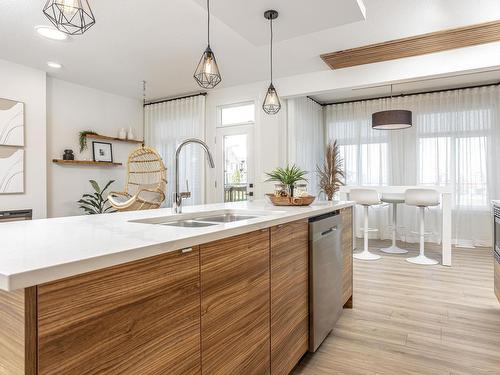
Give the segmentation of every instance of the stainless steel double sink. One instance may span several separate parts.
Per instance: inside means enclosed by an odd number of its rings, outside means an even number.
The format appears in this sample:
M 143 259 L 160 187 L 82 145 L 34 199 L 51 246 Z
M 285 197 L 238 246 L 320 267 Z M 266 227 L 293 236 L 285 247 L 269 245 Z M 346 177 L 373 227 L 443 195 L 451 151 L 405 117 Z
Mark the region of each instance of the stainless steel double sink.
M 249 220 L 272 214 L 277 212 L 261 211 L 229 210 L 220 210 L 216 211 L 211 211 L 194 213 L 190 213 L 154 218 L 134 220 L 130 222 L 139 223 L 160 225 L 189 228 L 202 228 L 227 223 L 231 223 L 245 220 Z

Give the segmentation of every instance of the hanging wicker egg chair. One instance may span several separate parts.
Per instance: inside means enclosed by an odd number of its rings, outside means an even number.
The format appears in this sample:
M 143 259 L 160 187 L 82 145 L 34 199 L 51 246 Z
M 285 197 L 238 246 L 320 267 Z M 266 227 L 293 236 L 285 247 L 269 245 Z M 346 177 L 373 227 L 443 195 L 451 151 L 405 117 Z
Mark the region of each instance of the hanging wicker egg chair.
M 159 208 L 164 201 L 166 196 L 166 168 L 160 155 L 154 149 L 144 146 L 130 153 L 128 160 L 127 167 L 127 183 L 123 192 L 111 192 L 108 196 L 110 204 L 118 211 L 128 211 L 154 209 Z

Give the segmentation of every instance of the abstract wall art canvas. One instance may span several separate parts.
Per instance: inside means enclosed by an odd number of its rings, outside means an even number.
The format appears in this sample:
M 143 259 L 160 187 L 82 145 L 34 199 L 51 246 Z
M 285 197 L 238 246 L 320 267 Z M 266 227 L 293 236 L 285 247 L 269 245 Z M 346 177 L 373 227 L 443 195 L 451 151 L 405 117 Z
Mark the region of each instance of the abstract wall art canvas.
M 10 155 L 6 155 L 4 150 L 0 150 L 0 194 L 24 193 L 24 150 L 15 150 Z
M 24 146 L 24 103 L 5 99 L 0 99 L 0 145 L 13 146 Z

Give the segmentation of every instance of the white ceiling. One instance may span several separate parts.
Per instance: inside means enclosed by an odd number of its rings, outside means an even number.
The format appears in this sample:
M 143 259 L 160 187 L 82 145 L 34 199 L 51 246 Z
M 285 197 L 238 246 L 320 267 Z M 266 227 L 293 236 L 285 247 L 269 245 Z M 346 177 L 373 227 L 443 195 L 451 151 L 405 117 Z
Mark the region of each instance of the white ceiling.
M 230 1 L 211 1 L 211 13 L 244 38 L 257 46 L 269 44 L 270 36 L 269 27 L 260 27 L 268 23 L 264 17 L 264 11 L 271 9 L 279 11 L 279 18 L 274 21 L 274 41 L 281 41 L 359 21 L 365 20 L 365 8 L 362 0 L 315 0 L 301 1 L 279 0 L 234 0 Z M 194 0 L 202 6 L 206 10 L 206 0 Z
M 193 72 L 202 52 L 206 46 L 206 9 L 194 0 L 89 0 L 98 22 L 85 35 L 73 37 L 69 42 L 55 42 L 42 39 L 34 33 L 33 26 L 48 23 L 41 11 L 45 0 L 1 0 L 0 8 L 0 58 L 48 71 L 52 76 L 118 94 L 136 97 L 141 96 L 140 81 L 146 79 L 149 83 L 148 98 L 158 98 L 199 91 L 192 77 Z M 313 8 L 324 1 L 236 0 L 212 0 L 214 15 L 212 26 L 212 48 L 216 54 L 223 77 L 222 87 L 264 80 L 268 79 L 268 45 L 255 46 L 259 35 L 243 37 L 247 32 L 237 25 L 236 30 L 221 21 L 233 15 L 235 19 L 248 19 L 248 28 L 254 21 L 259 34 L 268 30 L 268 23 L 262 16 L 262 8 L 275 8 L 284 16 L 276 21 L 275 34 L 293 36 L 294 26 L 303 34 L 276 43 L 275 55 L 275 77 L 282 77 L 329 69 L 318 56 L 322 53 L 453 27 L 492 20 L 500 18 L 500 0 L 475 0 L 471 9 L 471 0 L 364 0 L 367 20 L 337 26 L 341 21 L 333 14 L 350 14 L 348 10 L 359 3 L 355 0 L 329 0 L 328 8 Z M 321 22 L 321 32 L 315 29 L 316 18 L 298 16 L 308 14 L 315 9 Z M 57 72 L 46 67 L 48 60 L 59 62 L 65 66 Z M 231 4 L 243 3 L 256 20 L 251 22 L 249 14 Z M 322 12 L 332 14 L 330 26 L 326 25 Z M 217 18 L 217 9 L 223 10 Z

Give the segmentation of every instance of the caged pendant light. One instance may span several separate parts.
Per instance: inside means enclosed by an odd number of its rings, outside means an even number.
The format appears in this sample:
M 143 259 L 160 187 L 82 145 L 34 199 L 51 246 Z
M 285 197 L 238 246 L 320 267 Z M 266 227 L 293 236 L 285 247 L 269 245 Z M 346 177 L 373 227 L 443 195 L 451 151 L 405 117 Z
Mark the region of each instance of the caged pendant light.
M 270 77 L 271 81 L 264 100 L 262 107 L 265 113 L 271 115 L 277 114 L 281 109 L 281 105 L 279 97 L 275 88 L 273 84 L 273 20 L 278 18 L 278 12 L 274 10 L 269 10 L 264 13 L 264 17 L 270 21 Z
M 372 114 L 372 129 L 381 130 L 397 130 L 406 129 L 412 127 L 412 112 L 408 110 L 387 110 L 383 111 L 380 111 Z M 391 94 L 389 99 L 392 103 L 393 88 L 391 84 Z
M 208 16 L 207 29 L 207 38 L 208 42 L 206 50 L 203 53 L 196 70 L 194 74 L 194 77 L 199 86 L 206 89 L 211 89 L 218 85 L 222 80 L 217 64 L 215 56 L 210 46 L 210 5 L 209 0 L 207 0 L 207 12 Z
M 91 8 L 87 0 L 48 0 L 43 8 L 43 12 L 45 15 L 59 31 L 69 35 L 81 35 L 94 25 L 96 21 Z

